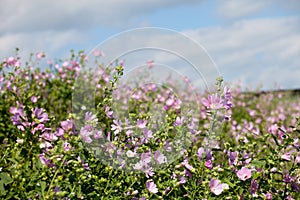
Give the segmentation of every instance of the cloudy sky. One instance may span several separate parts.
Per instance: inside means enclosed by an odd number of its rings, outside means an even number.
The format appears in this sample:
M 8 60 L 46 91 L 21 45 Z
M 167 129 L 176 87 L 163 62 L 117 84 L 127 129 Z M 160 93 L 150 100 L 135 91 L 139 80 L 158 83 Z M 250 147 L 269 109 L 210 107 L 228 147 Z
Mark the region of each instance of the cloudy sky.
M 288 88 L 300 88 L 300 0 L 294 0 L 225 0 L 153 0 L 149 1 L 133 0 L 76 0 L 53 1 L 47 0 L 42 1 L 28 0 L 0 0 L 0 59 L 13 55 L 14 49 L 18 47 L 23 58 L 28 58 L 30 52 L 45 51 L 49 59 L 66 57 L 70 49 L 89 51 L 97 45 L 108 38 L 123 31 L 134 28 L 151 27 L 159 27 L 171 29 L 183 33 L 192 38 L 203 46 L 217 65 L 225 80 L 233 83 L 240 81 L 246 87 L 255 88 L 263 84 L 263 89 Z

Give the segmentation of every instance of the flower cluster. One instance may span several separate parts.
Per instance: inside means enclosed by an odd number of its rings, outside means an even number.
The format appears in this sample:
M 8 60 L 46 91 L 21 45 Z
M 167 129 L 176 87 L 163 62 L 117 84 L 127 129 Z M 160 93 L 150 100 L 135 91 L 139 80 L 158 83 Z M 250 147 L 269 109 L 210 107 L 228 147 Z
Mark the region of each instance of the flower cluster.
M 126 67 L 126 63 L 113 62 L 107 67 L 99 62 L 105 54 L 97 49 L 94 53 L 96 70 L 92 71 L 84 70 L 87 62 L 91 62 L 82 51 L 76 55 L 72 51 L 70 60 L 47 60 L 50 69 L 43 69 L 38 65 L 48 56 L 43 52 L 39 52 L 28 62 L 23 62 L 17 55 L 4 59 L 0 66 L 0 139 L 1 143 L 0 158 L 0 198 L 7 199 L 99 199 L 107 197 L 113 199 L 283 199 L 299 199 L 300 173 L 300 151 L 299 147 L 300 117 L 299 95 L 284 93 L 263 93 L 243 92 L 238 88 L 224 86 L 222 80 L 218 78 L 215 92 L 195 91 L 184 85 L 178 85 L 178 80 L 169 79 L 167 84 L 163 86 L 152 82 L 149 75 L 155 67 L 152 60 L 146 63 L 147 69 L 125 83 L 120 80 Z M 184 76 L 185 84 L 190 82 Z M 93 105 L 88 104 L 92 99 Z

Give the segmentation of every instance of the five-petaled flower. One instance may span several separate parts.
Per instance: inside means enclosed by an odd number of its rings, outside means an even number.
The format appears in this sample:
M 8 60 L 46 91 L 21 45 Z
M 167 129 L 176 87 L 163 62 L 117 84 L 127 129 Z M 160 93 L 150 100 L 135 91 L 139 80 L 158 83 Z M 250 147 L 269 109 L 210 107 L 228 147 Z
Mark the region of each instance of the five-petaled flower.
M 121 132 L 122 131 L 121 122 L 118 120 L 113 120 L 114 124 L 111 125 L 111 130 L 114 131 L 115 134 L 117 134 Z
M 154 194 L 158 192 L 158 190 L 156 185 L 150 178 L 150 180 L 146 182 L 146 188 L 147 188 L 149 192 L 154 193 Z
M 247 180 L 247 179 L 251 178 L 252 174 L 251 170 L 246 167 L 244 167 L 236 172 L 238 173 L 237 174 L 238 178 L 239 178 L 243 181 Z
M 211 192 L 212 192 L 216 195 L 220 195 L 224 190 L 225 189 L 229 189 L 229 188 L 228 184 L 223 183 L 222 184 L 220 180 L 216 179 L 211 179 L 209 183 Z

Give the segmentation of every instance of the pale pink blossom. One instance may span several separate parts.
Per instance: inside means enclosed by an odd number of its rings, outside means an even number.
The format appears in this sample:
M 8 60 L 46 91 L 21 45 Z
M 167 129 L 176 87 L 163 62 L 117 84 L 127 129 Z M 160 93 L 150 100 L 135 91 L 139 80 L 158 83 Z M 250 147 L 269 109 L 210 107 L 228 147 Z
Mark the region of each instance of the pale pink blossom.
M 157 164 L 162 164 L 167 162 L 167 159 L 165 155 L 158 150 L 158 152 L 157 150 L 154 154 L 154 159 Z
M 287 154 L 283 154 L 281 157 L 281 159 L 288 161 L 292 160 L 291 159 L 291 154 L 289 153 L 285 153 Z
M 33 96 L 30 98 L 31 102 L 36 103 L 37 101 L 37 97 L 35 96 Z
M 45 57 L 45 53 L 44 52 L 40 52 L 36 54 L 36 57 L 39 61 L 40 59 Z
M 99 57 L 104 56 L 104 55 L 103 51 L 99 50 L 94 50 L 93 54 L 95 57 Z
M 268 191 L 265 195 L 266 199 L 268 200 L 272 200 L 272 194 L 269 192 Z
M 220 180 L 216 179 L 211 179 L 209 185 L 210 185 L 210 189 L 212 193 L 213 192 L 216 195 L 220 195 L 225 189 L 229 189 L 229 188 L 228 184 L 223 183 L 222 184 Z
M 66 152 L 70 150 L 70 143 L 66 142 L 64 142 L 63 147 Z
M 142 129 L 146 128 L 147 122 L 147 120 L 143 120 L 139 119 L 137 121 L 137 127 L 141 129 Z
M 212 169 L 213 168 L 212 161 L 213 160 L 208 160 L 205 162 L 205 166 L 209 169 Z
M 122 131 L 121 122 L 118 120 L 113 120 L 114 124 L 111 125 L 111 130 L 114 131 L 115 134 L 117 134 L 121 132 Z
M 152 60 L 150 60 L 146 62 L 148 68 L 152 68 L 154 64 L 154 61 Z
M 251 170 L 246 167 L 244 167 L 237 172 L 237 176 L 242 180 L 244 181 L 250 178 L 251 178 L 252 174 Z
M 158 192 L 158 190 L 156 184 L 151 180 L 149 181 L 147 181 L 146 184 L 146 188 L 147 188 L 149 192 L 154 193 L 154 194 Z

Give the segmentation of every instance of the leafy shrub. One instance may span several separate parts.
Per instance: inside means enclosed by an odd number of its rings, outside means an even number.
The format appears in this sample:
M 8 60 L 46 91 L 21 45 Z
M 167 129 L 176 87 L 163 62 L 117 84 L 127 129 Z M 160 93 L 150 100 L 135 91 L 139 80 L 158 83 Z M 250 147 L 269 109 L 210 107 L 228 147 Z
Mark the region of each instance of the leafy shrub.
M 84 68 L 87 57 L 82 51 L 78 55 L 72 54 L 70 59 L 65 61 L 49 62 L 49 69 L 42 71 L 39 65 L 40 60 L 45 58 L 45 54 L 41 53 L 24 65 L 18 56 L 6 58 L 0 65 L 1 102 L 0 107 L 0 137 L 1 143 L 0 160 L 0 197 L 6 199 L 230 199 L 299 199 L 300 165 L 299 143 L 300 123 L 299 119 L 300 111 L 299 98 L 283 93 L 268 93 L 258 96 L 241 92 L 238 88 L 231 91 L 223 85 L 221 79 L 217 80 L 215 93 L 200 93 L 187 89 L 183 89 L 170 79 L 170 84 L 162 87 L 154 84 L 139 85 L 140 79 L 136 79 L 137 88 L 120 84 L 119 80 L 122 76 L 124 66 L 116 64 L 107 69 L 96 60 L 97 71 L 79 73 L 80 69 Z M 90 108 L 84 107 L 92 98 L 94 103 Z M 74 92 L 80 97 L 80 101 L 74 101 Z M 145 76 L 138 76 L 146 79 L 149 72 L 145 72 Z

